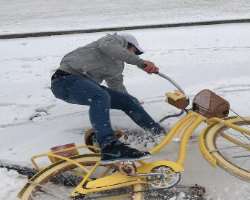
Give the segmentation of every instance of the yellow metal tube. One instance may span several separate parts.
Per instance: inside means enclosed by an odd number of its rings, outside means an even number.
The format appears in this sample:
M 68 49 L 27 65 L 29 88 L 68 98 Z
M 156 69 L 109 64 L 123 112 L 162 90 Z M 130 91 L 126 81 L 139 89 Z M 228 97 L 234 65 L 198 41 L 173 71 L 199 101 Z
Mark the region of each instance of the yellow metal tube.
M 241 147 L 246 149 L 246 150 L 250 151 L 250 145 L 242 142 L 224 133 L 221 133 L 221 136 L 228 140 L 234 144 Z
M 71 197 L 77 196 L 77 194 L 86 194 L 84 195 L 92 193 L 105 191 L 110 190 L 118 189 L 119 188 L 131 186 L 139 184 L 145 184 L 148 182 L 143 181 L 140 179 L 135 179 L 137 180 L 129 181 L 127 182 L 114 185 L 101 187 L 97 188 L 91 189 L 80 188 L 80 186 L 76 191 L 75 189 L 71 195 Z
M 221 119 L 217 118 L 212 118 L 207 121 L 211 122 L 209 121 L 214 122 L 218 122 L 225 125 L 226 126 L 236 130 L 240 132 L 244 132 L 246 134 L 250 136 L 250 130 L 248 130 L 239 126 L 234 124 L 234 123 L 229 120 L 228 121 L 226 120 Z
M 53 152 L 46 152 L 48 153 L 37 154 L 39 155 L 32 156 L 31 161 L 34 167 L 37 171 L 40 171 L 41 169 L 38 165 L 36 161 L 35 160 L 42 157 L 46 157 L 46 156 L 48 157 L 50 153 L 51 153 Z M 86 145 L 76 145 L 78 146 L 66 148 L 61 150 L 54 151 L 53 153 L 60 153 L 61 152 L 70 150 L 75 149 L 88 148 L 92 148 L 96 150 L 98 150 L 100 149 L 94 146 Z
M 84 184 L 85 184 L 88 179 L 89 181 L 89 177 L 93 174 L 96 169 L 100 164 L 100 162 L 96 162 L 96 163 L 93 167 L 86 175 L 83 179 L 73 191 L 72 194 L 73 197 L 77 192 L 78 191 L 82 189 Z
M 210 128 L 208 127 L 206 128 L 202 131 L 202 132 L 199 137 L 199 144 L 200 150 L 204 158 L 214 167 L 218 166 L 217 165 L 217 162 L 215 158 L 211 155 L 211 151 L 210 153 L 206 146 L 205 138 L 208 130 Z M 213 126 L 212 124 L 211 126 Z
M 195 121 L 191 124 L 189 126 L 185 131 L 181 139 L 181 141 L 179 151 L 177 163 L 182 166 L 184 165 L 184 162 L 186 157 L 187 145 L 191 136 L 194 132 L 194 131 L 205 119 L 204 117 L 200 115 L 196 115 L 196 117 Z
M 87 174 L 90 172 L 89 170 L 79 163 L 69 158 L 57 155 L 52 153 L 48 153 L 48 156 L 55 157 L 69 162 L 70 163 L 71 163 L 79 167 L 80 168 Z
M 133 200 L 139 200 L 143 199 L 144 195 L 143 189 L 144 190 L 145 190 L 143 186 L 143 184 L 138 184 L 134 185 L 134 192 L 138 194 L 134 196 L 136 197 L 133 198 Z
M 36 155 L 31 158 L 31 162 L 32 162 L 34 168 L 38 171 L 42 170 L 41 169 L 38 165 L 36 161 L 34 161 L 38 158 L 48 156 L 48 155 L 49 154 L 46 153 L 42 154 Z
M 149 151 L 151 154 L 155 154 L 161 151 L 166 145 L 170 143 L 175 135 L 179 133 L 177 132 L 182 129 L 184 126 L 185 128 L 186 122 L 187 122 L 193 118 L 195 113 L 191 112 L 190 113 L 178 121 L 170 131 L 163 139 L 161 143 L 160 143 L 156 146 L 149 150 Z

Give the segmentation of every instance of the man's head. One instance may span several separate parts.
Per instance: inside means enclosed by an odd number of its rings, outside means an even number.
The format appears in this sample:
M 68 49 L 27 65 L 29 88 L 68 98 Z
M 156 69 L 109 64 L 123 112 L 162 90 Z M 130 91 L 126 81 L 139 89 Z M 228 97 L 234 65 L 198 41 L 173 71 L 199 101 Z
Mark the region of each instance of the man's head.
M 117 34 L 119 35 L 125 39 L 128 43 L 127 49 L 131 52 L 133 52 L 137 55 L 139 55 L 143 54 L 143 49 L 140 47 L 138 42 L 134 36 L 130 34 L 126 33 L 121 33 Z

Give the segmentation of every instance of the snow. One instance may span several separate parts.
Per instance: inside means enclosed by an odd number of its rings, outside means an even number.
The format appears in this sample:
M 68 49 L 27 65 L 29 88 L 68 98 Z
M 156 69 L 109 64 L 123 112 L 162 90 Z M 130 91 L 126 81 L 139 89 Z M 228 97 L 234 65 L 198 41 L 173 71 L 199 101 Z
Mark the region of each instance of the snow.
M 7 40 L 0 40 L 0 61 L 1 65 L 0 82 L 1 89 L 0 98 L 0 160 L 5 159 L 30 166 L 30 157 L 35 154 L 45 152 L 52 146 L 74 142 L 78 144 L 83 142 L 83 131 L 90 127 L 87 107 L 67 104 L 54 98 L 50 90 L 50 76 L 57 67 L 63 55 L 77 47 L 88 43 L 104 35 L 106 33 L 96 33 L 51 37 Z M 238 113 L 249 116 L 250 104 L 250 63 L 249 59 L 250 49 L 250 24 L 231 24 L 198 27 L 159 29 L 131 31 L 138 39 L 146 51 L 144 58 L 154 61 L 160 68 L 161 72 L 165 73 L 178 82 L 191 98 L 203 88 L 210 88 L 230 101 L 232 108 Z M 199 2 L 189 1 L 162 1 L 158 4 L 153 1 L 137 1 L 128 15 L 128 5 L 122 1 L 110 1 L 101 13 L 103 1 L 93 1 L 93 7 L 89 4 L 82 6 L 82 1 L 75 1 L 69 5 L 68 1 L 60 1 L 60 7 L 56 1 L 30 1 L 24 0 L 13 3 L 3 4 L 4 0 L 0 0 L 1 33 L 38 31 L 77 28 L 90 28 L 104 26 L 124 25 L 129 20 L 129 25 L 138 24 L 211 19 L 220 18 L 249 17 L 249 2 L 242 0 L 226 2 L 222 0 L 213 2 L 204 0 Z M 250 184 L 239 180 L 218 168 L 213 168 L 203 159 L 198 151 L 198 143 L 194 141 L 189 146 L 185 172 L 183 176 L 183 184 L 192 184 L 197 183 L 207 188 L 208 195 L 214 200 L 248 200 L 250 195 Z M 164 93 L 175 88 L 157 75 L 148 75 L 135 67 L 128 65 L 125 70 L 125 84 L 129 92 L 144 102 L 145 109 L 157 120 L 168 114 L 178 111 L 164 102 Z M 0 170 L 1 188 L 0 199 L 16 200 L 16 194 L 27 180 L 13 171 Z M 129 118 L 119 111 L 111 111 L 112 123 L 114 127 L 123 127 L 138 128 Z M 178 143 L 173 143 L 165 150 L 158 157 L 171 158 L 176 156 Z M 168 128 L 170 120 L 163 123 Z M 39 9 L 29 9 L 39 5 Z M 135 1 L 125 1 L 131 4 Z M 136 20 L 130 20 L 135 16 Z M 144 20 L 146 15 L 148 21 Z M 160 9 L 158 13 L 154 11 Z
M 8 199 L 16 199 L 16 194 L 19 189 L 24 185 L 27 180 L 16 172 L 14 171 L 8 171 L 5 169 L 0 169 L 0 175 L 1 179 L 0 186 L 1 193 L 0 194 L 0 198 L 1 200 Z
M 98 28 L 103 27 L 125 26 L 149 24 L 169 23 L 198 21 L 246 18 L 250 18 L 250 2 L 247 0 L 233 0 L 229 1 L 221 0 L 212 1 L 206 0 L 201 0 L 197 1 L 193 0 L 135 0 L 111 0 L 107 1 L 103 0 L 74 0 L 70 1 L 64 0 L 56 1 L 58 0 L 43 1 L 39 0 L 33 1 L 27 0 L 11 1 L 0 0 L 0 17 L 1 21 L 0 28 L 0 34 L 23 32 L 62 30 Z

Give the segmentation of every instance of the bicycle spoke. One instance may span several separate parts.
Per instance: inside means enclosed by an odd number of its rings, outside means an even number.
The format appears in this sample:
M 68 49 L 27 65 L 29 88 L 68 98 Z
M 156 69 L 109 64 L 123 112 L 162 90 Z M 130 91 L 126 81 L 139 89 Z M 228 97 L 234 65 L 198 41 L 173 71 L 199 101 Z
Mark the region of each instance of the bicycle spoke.
M 238 165 L 238 166 L 242 166 L 240 167 L 245 170 L 249 170 L 250 168 L 250 162 L 248 154 L 249 154 L 250 148 L 250 141 L 249 136 L 241 132 L 236 131 L 233 129 L 229 129 L 225 130 L 222 130 L 218 136 L 219 136 L 216 142 L 216 152 L 220 152 L 221 155 L 225 157 L 228 161 Z
M 226 131 L 224 135 L 230 135 L 228 136 L 233 135 L 230 137 L 237 137 L 237 139 L 239 139 L 243 144 L 245 142 L 245 138 L 249 143 L 250 141 L 249 135 L 248 137 L 246 134 L 245 134 L 241 132 L 237 132 L 234 134 L 228 131 L 227 132 Z
M 250 157 L 250 153 L 249 155 L 245 155 L 237 156 L 233 156 L 233 158 L 239 158 L 246 157 Z

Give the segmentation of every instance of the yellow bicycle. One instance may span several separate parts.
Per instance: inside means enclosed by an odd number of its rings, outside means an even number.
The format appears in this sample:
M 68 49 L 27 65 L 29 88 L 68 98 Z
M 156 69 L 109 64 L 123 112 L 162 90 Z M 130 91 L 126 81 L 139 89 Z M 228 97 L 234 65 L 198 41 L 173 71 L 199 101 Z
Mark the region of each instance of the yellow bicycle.
M 184 162 L 186 158 L 186 154 L 188 142 L 198 126 L 205 123 L 206 127 L 201 132 L 199 139 L 200 149 L 205 159 L 213 166 L 218 166 L 238 177 L 250 183 L 250 130 L 248 126 L 250 125 L 250 117 L 242 117 L 240 116 L 228 117 L 230 106 L 228 102 L 216 94 L 209 90 L 203 90 L 196 95 L 193 100 L 191 109 L 187 109 L 189 101 L 184 92 L 176 83 L 164 74 L 159 73 L 159 75 L 168 80 L 177 87 L 178 91 L 170 92 L 166 94 L 168 103 L 186 112 L 186 115 L 179 120 L 175 124 L 160 142 L 149 151 L 154 156 L 170 143 L 176 135 L 181 135 L 178 157 L 176 161 L 163 160 L 127 162 L 105 165 L 100 163 L 99 149 L 94 145 L 84 145 L 76 146 L 72 144 L 61 149 L 55 149 L 52 151 L 32 157 L 32 163 L 39 172 L 30 179 L 19 193 L 18 197 L 23 200 L 75 199 L 81 200 L 85 199 L 89 199 L 100 196 L 104 199 L 131 199 L 140 200 L 144 199 L 144 191 L 150 191 L 150 189 L 169 188 L 176 186 L 181 180 L 181 174 L 184 170 Z M 37 159 L 46 156 L 52 161 L 52 164 L 42 168 L 38 166 Z M 89 149 L 93 151 L 88 154 L 80 153 L 81 148 Z M 95 144 L 91 140 L 90 143 Z

